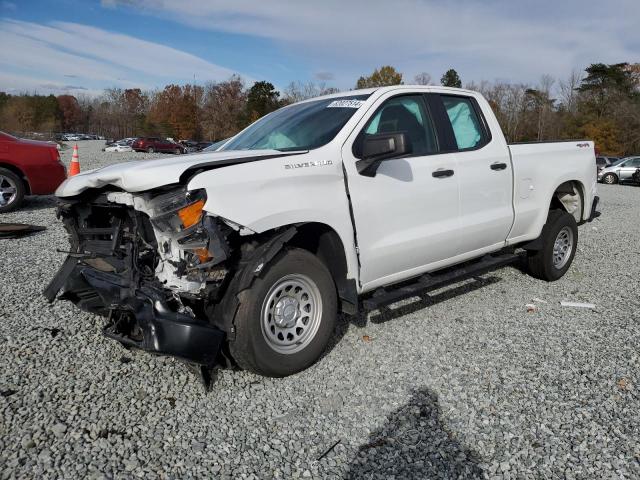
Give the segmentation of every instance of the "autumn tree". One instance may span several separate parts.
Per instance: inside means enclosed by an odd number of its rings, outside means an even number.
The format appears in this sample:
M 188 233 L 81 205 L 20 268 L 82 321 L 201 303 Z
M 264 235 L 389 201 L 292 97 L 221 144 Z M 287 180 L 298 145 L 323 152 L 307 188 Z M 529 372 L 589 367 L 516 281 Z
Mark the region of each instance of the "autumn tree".
M 61 126 L 64 131 L 73 131 L 78 125 L 81 119 L 81 111 L 76 97 L 69 95 L 61 95 L 57 97 L 58 104 L 62 115 L 62 122 Z
M 243 121 L 247 96 L 242 79 L 235 74 L 229 80 L 218 83 L 208 83 L 204 88 L 203 106 L 201 116 L 201 120 L 204 137 L 209 140 L 216 141 L 228 138 L 236 134 L 243 126 Z
M 383 66 L 378 69 L 375 69 L 372 74 L 366 77 L 361 76 L 357 81 L 356 87 L 358 89 L 387 86 L 402 84 L 403 75 L 395 70 L 395 68 L 391 66 Z
M 462 82 L 456 70 L 454 69 L 450 69 L 445 72 L 441 78 L 441 84 L 444 86 L 449 87 L 462 88 Z
M 154 96 L 152 105 L 149 112 L 148 120 L 155 126 L 158 134 L 183 139 L 191 139 L 198 138 L 200 134 L 198 117 L 199 113 L 198 99 L 202 96 L 202 87 L 191 85 L 180 86 L 173 84 L 165 87 L 161 92 L 157 92 Z

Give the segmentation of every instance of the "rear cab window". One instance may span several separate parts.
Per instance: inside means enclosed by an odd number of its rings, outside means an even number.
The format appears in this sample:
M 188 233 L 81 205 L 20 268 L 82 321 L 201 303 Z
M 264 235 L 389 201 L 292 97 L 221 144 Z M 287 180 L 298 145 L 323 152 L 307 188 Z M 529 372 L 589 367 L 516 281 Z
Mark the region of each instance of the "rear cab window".
M 485 145 L 489 140 L 487 131 L 481 118 L 476 105 L 472 98 L 468 97 L 453 95 L 439 95 L 444 105 L 453 133 L 458 150 L 471 150 L 479 148 Z

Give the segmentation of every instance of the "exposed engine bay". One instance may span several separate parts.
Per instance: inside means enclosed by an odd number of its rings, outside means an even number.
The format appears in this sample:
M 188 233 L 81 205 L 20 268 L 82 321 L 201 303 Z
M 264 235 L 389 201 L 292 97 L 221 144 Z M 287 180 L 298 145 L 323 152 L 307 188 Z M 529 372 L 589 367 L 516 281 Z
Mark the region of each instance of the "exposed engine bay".
M 203 208 L 206 198 L 203 190 L 187 192 L 184 187 L 135 194 L 119 191 L 86 192 L 79 198 L 61 200 L 57 212 L 69 234 L 71 247 L 66 261 L 45 292 L 47 298 L 52 302 L 61 289 L 60 299 L 70 300 L 82 309 L 109 318 L 103 333 L 123 343 L 150 351 L 172 355 L 200 365 L 213 365 L 225 335 L 224 328 L 209 321 L 212 306 L 217 304 L 227 283 L 229 265 L 234 262 L 230 245 L 238 242 L 239 233 L 219 219 L 205 214 Z

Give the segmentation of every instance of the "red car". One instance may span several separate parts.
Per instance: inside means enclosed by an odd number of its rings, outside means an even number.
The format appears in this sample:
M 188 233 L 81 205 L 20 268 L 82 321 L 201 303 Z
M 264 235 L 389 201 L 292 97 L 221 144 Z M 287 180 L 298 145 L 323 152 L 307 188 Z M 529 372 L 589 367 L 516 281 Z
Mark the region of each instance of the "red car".
M 60 155 L 55 144 L 39 141 L 19 139 L 0 131 L 0 213 L 8 212 L 19 207 L 23 200 L 25 195 L 41 195 L 52 194 L 56 189 L 66 178 L 66 168 L 60 160 Z
M 161 152 L 179 154 L 186 153 L 185 147 L 174 142 L 156 137 L 141 137 L 134 141 L 131 148 L 136 151 L 142 151 L 150 153 Z

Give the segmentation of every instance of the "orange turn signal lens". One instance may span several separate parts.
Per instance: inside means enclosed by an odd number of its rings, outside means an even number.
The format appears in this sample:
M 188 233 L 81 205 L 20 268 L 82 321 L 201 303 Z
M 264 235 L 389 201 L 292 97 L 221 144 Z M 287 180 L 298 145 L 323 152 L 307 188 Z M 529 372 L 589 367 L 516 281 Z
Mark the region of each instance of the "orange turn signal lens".
M 209 252 L 206 248 L 199 248 L 194 251 L 194 252 L 198 257 L 201 263 L 205 262 L 211 258 L 211 256 Z
M 198 201 L 179 210 L 178 211 L 178 215 L 182 222 L 184 228 L 188 228 L 196 224 L 200 220 L 202 216 L 202 212 L 205 202 L 204 200 L 198 200 Z

